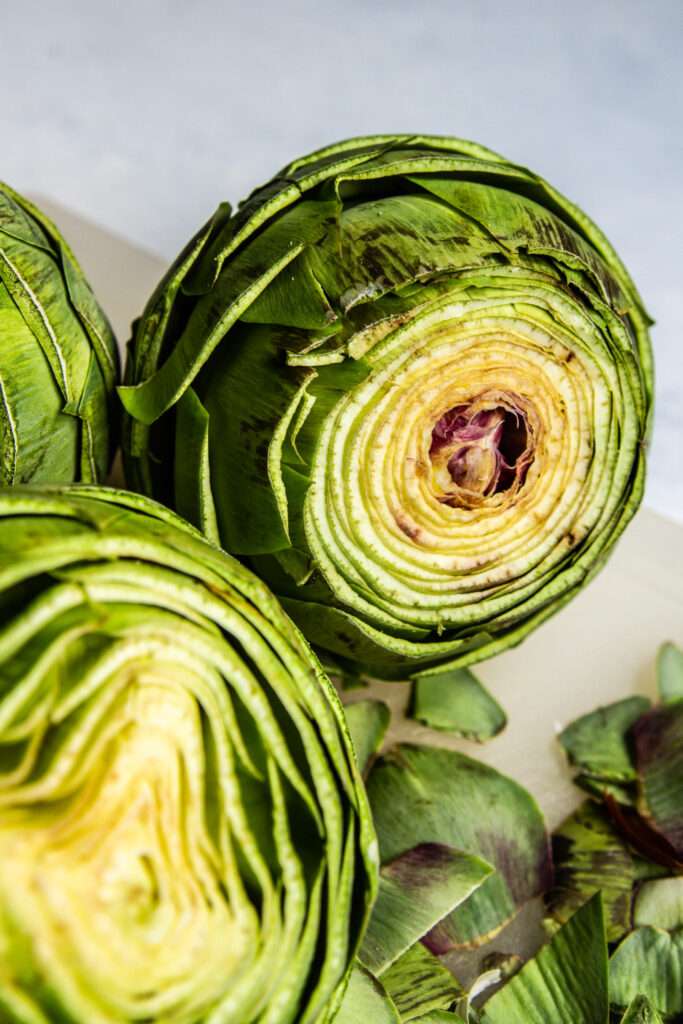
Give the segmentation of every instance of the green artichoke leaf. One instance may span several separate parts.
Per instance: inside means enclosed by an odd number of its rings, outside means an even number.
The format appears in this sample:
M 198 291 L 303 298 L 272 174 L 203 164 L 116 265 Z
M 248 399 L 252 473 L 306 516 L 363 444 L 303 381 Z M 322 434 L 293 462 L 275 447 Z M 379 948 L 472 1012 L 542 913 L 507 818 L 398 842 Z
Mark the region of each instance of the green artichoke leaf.
M 442 1009 L 448 1010 L 463 994 L 463 989 L 449 969 L 435 956 L 428 951 L 422 944 L 418 943 L 408 950 L 380 975 L 381 982 L 397 1008 L 401 1021 L 423 1020 L 425 1015 L 432 1011 Z
M 388 707 L 383 701 L 375 700 L 360 700 L 345 706 L 346 719 L 356 755 L 358 766 L 362 774 L 365 773 L 374 755 L 380 750 L 390 722 L 390 711 Z
M 385 135 L 341 142 L 294 161 L 228 215 L 224 207 L 182 254 L 136 325 L 123 398 L 125 457 L 131 480 L 143 490 L 175 505 L 264 577 L 316 648 L 381 678 L 409 678 L 428 670 L 462 668 L 512 647 L 573 598 L 597 572 L 642 500 L 652 397 L 652 368 L 647 315 L 627 271 L 602 233 L 580 210 L 535 174 L 472 142 L 431 136 Z M 183 397 L 191 386 L 204 409 L 183 430 Z
M 636 722 L 632 731 L 642 810 L 643 814 L 672 847 L 679 860 L 683 860 L 683 702 L 677 702 L 649 711 Z
M 128 345 L 124 384 L 133 381 L 141 375 L 147 376 L 157 368 L 164 334 L 172 311 L 186 277 L 203 250 L 211 234 L 229 217 L 231 212 L 229 204 L 221 204 L 213 216 L 187 244 L 175 262 L 164 275 L 148 303 L 144 325 L 139 326 L 144 338 L 144 344 L 139 346 Z M 150 427 L 138 420 L 127 419 L 124 424 L 124 448 L 136 454 L 136 460 L 129 465 L 127 482 L 138 490 L 151 489 L 151 465 L 149 457 Z
M 494 936 L 524 903 L 550 888 L 551 875 L 549 842 L 541 812 L 532 797 L 516 783 L 486 765 L 455 751 L 402 744 L 393 748 L 374 763 L 366 783 L 378 838 L 382 865 L 401 864 L 401 855 L 425 844 L 440 844 L 486 862 L 495 869 L 454 912 L 448 915 L 423 939 L 429 949 L 439 955 L 453 948 L 477 945 Z
M 552 916 L 563 924 L 594 894 L 600 892 L 602 896 L 607 937 L 610 942 L 620 940 L 632 927 L 632 892 L 637 879 L 635 858 L 628 845 L 616 830 L 603 809 L 588 800 L 553 833 L 552 842 L 555 874 L 554 887 L 547 897 L 547 904 Z
M 584 774 L 606 782 L 619 783 L 636 781 L 637 773 L 628 739 L 629 730 L 652 705 L 646 697 L 634 696 L 582 716 L 564 729 L 558 738 L 572 764 Z
M 213 482 L 212 492 L 220 535 L 230 538 L 229 546 L 240 555 L 287 550 L 290 539 L 290 520 L 282 454 L 283 435 L 277 433 L 280 407 L 286 402 L 289 416 L 282 421 L 284 432 L 290 426 L 308 391 L 314 371 L 296 368 L 280 368 L 278 342 L 266 328 L 243 328 L 251 334 L 253 343 L 246 347 L 236 347 L 234 351 L 221 350 L 211 367 L 210 386 L 200 376 L 196 389 L 206 411 L 208 422 L 209 465 Z M 230 464 L 233 486 L 229 492 L 214 485 L 226 463 Z M 220 454 L 210 440 L 218 430 L 224 441 Z M 256 380 L 261 382 L 257 396 L 251 392 Z M 176 480 L 177 497 L 183 482 Z
M 216 543 L 220 541 L 211 481 L 209 434 L 209 415 L 193 388 L 189 387 L 178 403 L 176 426 L 177 435 L 183 438 L 185 449 L 184 457 L 176 459 L 175 474 L 177 485 L 177 510 L 184 518 L 197 523 L 208 539 Z
M 674 1017 L 683 1013 L 683 929 L 673 932 L 651 927 L 639 927 L 624 939 L 611 958 L 609 968 L 610 1002 L 621 1007 L 627 1006 L 638 996 L 646 996 L 657 1011 L 665 1017 Z
M 0 496 L 0 1015 L 12 1021 L 94 1024 L 163 1020 L 169 1024 L 327 1024 L 339 1005 L 377 890 L 377 842 L 342 708 L 331 684 L 299 632 L 264 585 L 175 514 L 145 498 L 110 489 L 77 485 L 68 489 L 7 488 Z
M 421 1024 L 467 1024 L 460 1015 L 454 1012 L 441 1010 L 431 1011 L 419 1018 Z M 472 1022 L 467 1023 L 472 1024 Z
M 345 313 L 359 303 L 367 302 L 419 280 L 465 267 L 485 266 L 492 254 L 500 255 L 501 247 L 488 235 L 481 232 L 469 219 L 426 196 L 408 195 L 360 203 L 348 209 L 340 225 L 341 230 L 330 234 L 321 245 L 311 250 L 309 257 L 314 275 L 335 306 Z M 342 256 L 334 260 L 335 250 Z
M 575 1024 L 606 1024 L 608 1017 L 608 984 L 607 953 L 600 895 L 596 895 L 585 904 L 520 971 L 485 1003 L 480 1024 L 546 1024 L 550 1021 L 566 1021 Z
M 339 1011 L 333 1018 L 334 1024 L 357 1024 L 360 1020 L 371 1024 L 400 1024 L 401 1020 L 397 1009 L 381 983 L 373 974 L 359 964 L 353 968 Z
M 662 703 L 667 704 L 683 699 L 683 651 L 672 643 L 665 643 L 660 648 L 657 658 L 657 679 L 659 692 Z
M 411 176 L 410 180 L 446 202 L 471 223 L 478 225 L 481 233 L 496 241 L 501 250 L 513 257 L 518 252 L 544 255 L 570 267 L 579 267 L 589 275 L 604 301 L 624 312 L 628 309 L 628 302 L 612 274 L 608 272 L 590 244 L 552 212 L 536 202 L 521 195 L 511 196 L 509 191 L 480 183 L 440 178 L 434 175 Z
M 260 234 L 250 247 L 239 254 L 228 274 L 223 273 L 217 278 L 215 290 L 200 296 L 186 323 L 181 343 L 145 384 L 126 385 L 117 390 L 127 411 L 148 425 L 153 423 L 180 398 L 232 326 L 238 321 L 273 280 L 300 255 L 309 239 L 314 239 L 324 232 L 326 224 L 335 218 L 336 208 L 334 202 L 307 201 L 290 210 Z
M 486 689 L 474 673 L 465 668 L 446 671 L 436 671 L 418 676 L 414 678 L 410 717 L 430 727 L 480 742 L 493 738 L 503 730 L 507 722 L 506 714 L 497 702 Z
M 244 322 L 277 325 L 281 327 L 297 328 L 302 331 L 323 332 L 327 338 L 331 329 L 335 333 L 343 327 L 340 319 L 333 309 L 321 283 L 316 276 L 315 269 L 310 262 L 310 250 L 306 249 L 292 262 L 284 273 L 275 279 L 270 287 L 263 291 L 241 317 Z M 334 229 L 334 220 L 330 218 L 330 225 Z
M 581 773 L 574 778 L 575 785 L 593 797 L 602 800 L 611 798 L 618 804 L 628 807 L 635 806 L 637 799 L 636 787 L 632 784 L 618 784 Z
M 662 1017 L 652 1005 L 650 1001 L 644 996 L 640 995 L 635 997 L 621 1020 L 621 1024 L 663 1024 Z
M 634 926 L 650 926 L 670 931 L 683 930 L 683 875 L 674 877 L 646 880 L 639 888 L 635 897 L 633 913 Z
M 89 482 L 104 478 L 108 471 L 115 443 L 113 390 L 118 378 L 118 352 L 112 331 L 69 247 L 52 223 L 32 204 L 0 182 L 0 462 L 0 484 Z
M 479 858 L 467 855 L 441 843 L 424 842 L 400 854 L 381 866 L 379 891 L 359 953 L 359 958 L 364 965 L 380 975 L 416 942 L 423 938 L 444 918 L 471 896 L 493 872 L 491 865 Z

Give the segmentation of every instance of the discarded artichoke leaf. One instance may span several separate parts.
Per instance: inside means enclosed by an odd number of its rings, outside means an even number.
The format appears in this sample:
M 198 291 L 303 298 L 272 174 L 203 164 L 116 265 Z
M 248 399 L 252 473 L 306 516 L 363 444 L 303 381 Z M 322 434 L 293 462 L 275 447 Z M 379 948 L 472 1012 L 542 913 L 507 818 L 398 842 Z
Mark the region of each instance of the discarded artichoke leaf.
M 643 813 L 672 846 L 679 860 L 683 861 L 683 702 L 678 702 L 654 709 L 640 717 L 632 731 Z
M 457 668 L 414 677 L 410 717 L 430 727 L 480 742 L 490 739 L 500 733 L 506 725 L 507 719 L 504 711 L 474 674 L 467 668 Z
M 574 784 L 590 795 L 603 801 L 610 796 L 616 803 L 626 806 L 634 806 L 637 802 L 637 791 L 635 783 L 623 785 L 586 775 L 582 773 L 574 777 Z
M 401 1020 L 398 1011 L 380 981 L 369 971 L 358 963 L 353 969 L 340 1007 L 333 1019 L 334 1024 L 400 1024 Z
M 437 842 L 424 842 L 382 864 L 378 894 L 358 957 L 364 965 L 379 975 L 482 885 L 495 869 L 483 860 Z
M 661 645 L 657 658 L 657 679 L 659 692 L 662 703 L 672 703 L 683 699 L 683 651 L 675 645 L 669 642 Z
M 621 1024 L 663 1024 L 662 1018 L 647 997 L 640 995 L 635 997 L 621 1020 Z
M 574 721 L 561 732 L 559 739 L 571 764 L 580 770 L 583 775 L 614 783 L 635 781 L 637 776 L 627 738 L 628 731 L 638 719 L 652 705 L 645 697 L 633 696 L 589 713 Z
M 613 826 L 603 809 L 591 801 L 587 801 L 557 829 L 552 838 L 555 878 L 554 885 L 546 900 L 549 911 L 556 920 L 564 924 L 592 896 L 599 891 L 602 895 L 607 938 L 609 942 L 617 941 L 630 930 L 632 893 L 636 878 L 636 869 L 632 852 Z
M 551 880 L 549 842 L 541 812 L 532 797 L 520 785 L 494 769 L 459 752 L 424 746 L 397 745 L 376 761 L 368 777 L 367 788 L 378 836 L 382 863 L 387 863 L 418 844 L 443 844 L 483 859 L 496 869 L 462 905 L 447 917 L 424 939 L 429 949 L 438 955 L 456 947 L 477 945 L 496 934 L 527 901 L 547 890 Z
M 638 877 L 649 877 L 683 870 L 683 862 L 667 838 L 642 815 L 636 808 L 622 805 L 613 799 L 610 794 L 606 794 L 604 804 L 610 818 L 619 832 L 628 842 L 640 859 L 637 869 Z M 652 866 L 652 876 L 649 875 L 642 861 L 649 862 Z M 663 872 L 656 870 L 663 867 Z
M 670 874 L 670 869 L 663 865 L 633 852 L 636 882 L 643 882 L 656 879 L 665 878 Z
M 639 888 L 635 898 L 633 916 L 634 926 L 651 926 L 670 931 L 683 929 L 683 875 L 668 878 L 656 879 L 645 881 Z
M 683 1014 L 683 928 L 673 933 L 651 927 L 642 927 L 636 929 L 624 939 L 614 953 L 610 961 L 609 985 L 611 1002 L 620 1007 L 626 1007 L 639 995 L 646 996 L 657 1011 L 666 1017 Z
M 474 1021 L 465 1022 L 463 1018 L 457 1013 L 452 1011 L 436 1010 L 430 1012 L 419 1018 L 420 1024 L 475 1024 Z
M 364 700 L 345 705 L 345 713 L 355 752 L 358 765 L 361 773 L 365 772 L 371 759 L 381 748 L 390 720 L 390 709 L 383 701 L 373 700 Z
M 485 1003 L 481 1017 L 481 1024 L 547 1024 L 552 1021 L 561 1021 L 573 1024 L 604 1024 L 608 1014 L 608 986 L 607 951 L 600 895 L 595 895 L 583 906 L 520 971 Z
M 442 964 L 440 960 L 428 951 L 421 943 L 417 943 L 408 950 L 380 975 L 381 982 L 397 1008 L 401 1021 L 422 1020 L 426 1013 L 439 1009 L 449 1009 L 462 994 L 463 990 L 450 970 Z

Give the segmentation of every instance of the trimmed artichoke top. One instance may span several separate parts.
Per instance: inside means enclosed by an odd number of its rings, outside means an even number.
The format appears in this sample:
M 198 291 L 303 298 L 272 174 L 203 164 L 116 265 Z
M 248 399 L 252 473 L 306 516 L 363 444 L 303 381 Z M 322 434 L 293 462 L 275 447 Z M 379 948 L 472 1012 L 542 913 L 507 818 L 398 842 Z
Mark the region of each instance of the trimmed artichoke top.
M 160 1019 L 170 1024 L 310 1024 L 329 1021 L 337 1006 L 376 888 L 376 841 L 340 704 L 311 651 L 262 583 L 237 562 L 205 542 L 192 528 L 149 500 L 106 489 L 75 487 L 68 490 L 5 489 L 0 498 L 0 1019 L 36 1024 L 102 1024 Z
M 538 176 L 475 144 L 455 139 L 413 136 L 354 139 L 295 161 L 232 213 L 225 204 L 187 246 L 154 293 L 135 331 L 122 399 L 129 415 L 123 432 L 131 484 L 168 502 L 254 567 L 272 586 L 310 641 L 334 660 L 385 677 L 481 660 L 517 642 L 574 595 L 598 568 L 641 501 L 653 383 L 647 316 L 628 273 L 603 235 L 584 214 Z
M 53 224 L 33 205 L 0 181 L 0 485 L 84 482 L 103 480 L 108 471 L 114 446 L 111 427 L 114 389 L 118 379 L 118 352 L 112 331 L 68 245 Z

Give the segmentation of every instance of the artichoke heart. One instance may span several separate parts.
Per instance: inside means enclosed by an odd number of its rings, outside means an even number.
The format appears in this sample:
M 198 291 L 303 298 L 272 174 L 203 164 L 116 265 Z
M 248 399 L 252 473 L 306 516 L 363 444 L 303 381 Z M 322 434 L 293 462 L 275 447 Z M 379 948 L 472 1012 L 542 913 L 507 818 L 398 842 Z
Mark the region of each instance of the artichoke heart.
M 440 137 L 387 136 L 352 140 L 295 161 L 231 213 L 224 205 L 181 254 L 151 299 L 134 333 L 126 385 L 120 392 L 127 411 L 124 442 L 129 476 L 135 488 L 164 499 L 253 567 L 271 585 L 311 642 L 335 661 L 382 677 L 399 678 L 416 670 L 470 664 L 515 644 L 580 590 L 600 566 L 641 501 L 653 387 L 649 320 L 629 275 L 605 237 L 580 210 L 538 176 L 472 143 Z
M 145 498 L 85 485 L 67 490 L 7 489 L 0 497 L 0 1020 L 25 1024 L 116 1024 L 145 1021 L 169 1024 L 283 1024 L 327 1022 L 336 1011 L 376 888 L 376 839 L 340 705 L 333 689 L 297 630 L 261 582 L 174 515 Z

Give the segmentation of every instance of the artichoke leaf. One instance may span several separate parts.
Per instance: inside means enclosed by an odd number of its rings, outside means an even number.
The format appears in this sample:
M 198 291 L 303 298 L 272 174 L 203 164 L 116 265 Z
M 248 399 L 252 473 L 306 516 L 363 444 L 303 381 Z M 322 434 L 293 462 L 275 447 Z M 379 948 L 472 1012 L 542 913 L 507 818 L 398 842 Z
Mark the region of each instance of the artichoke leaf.
M 655 1009 L 665 1017 L 683 1014 L 683 929 L 672 933 L 652 927 L 639 927 L 627 936 L 612 956 L 610 962 L 610 999 L 616 1006 L 625 1007 L 638 996 L 646 996 Z
M 589 713 L 573 722 L 563 730 L 558 738 L 572 765 L 580 770 L 582 774 L 613 783 L 631 782 L 636 780 L 637 774 L 628 740 L 628 733 L 633 724 L 652 706 L 646 698 L 634 696 Z
M 608 987 L 607 954 L 600 895 L 596 895 L 583 906 L 520 971 L 486 1002 L 481 1017 L 481 1024 L 545 1024 L 549 1021 L 560 1020 L 580 1024 L 605 1024 L 608 1014 Z
M 486 765 L 457 752 L 431 747 L 402 745 L 392 748 L 374 763 L 368 777 L 367 788 L 380 847 L 381 864 L 391 864 L 406 851 L 427 844 L 439 844 L 483 860 L 495 869 L 458 908 L 438 923 L 424 939 L 428 948 L 439 955 L 453 948 L 477 945 L 496 934 L 522 905 L 549 887 L 551 876 L 549 844 L 541 812 L 529 794 L 510 779 Z
M 421 674 L 414 678 L 410 717 L 430 727 L 480 742 L 493 738 L 504 729 L 507 719 L 504 711 L 479 680 L 468 668 Z
M 633 922 L 635 926 L 651 926 L 670 931 L 683 930 L 683 875 L 668 878 L 645 880 L 636 893 L 633 912 Z
M 621 1024 L 663 1024 L 662 1018 L 647 997 L 640 995 L 635 997 L 625 1014 L 621 1020 Z
M 395 1006 L 379 980 L 359 963 L 352 970 L 347 988 L 338 1012 L 333 1018 L 334 1024 L 356 1024 L 360 1021 L 376 1024 L 400 1024 L 401 1019 Z
M 552 837 L 555 878 L 553 890 L 547 895 L 547 904 L 553 917 L 563 924 L 596 892 L 602 893 L 607 939 L 612 942 L 622 938 L 631 928 L 632 892 L 637 876 L 635 859 L 628 845 L 615 829 L 605 812 L 588 800 L 557 829 Z
M 380 975 L 416 942 L 426 936 L 438 923 L 472 895 L 492 873 L 492 867 L 484 861 L 439 843 L 420 843 L 382 865 L 378 895 L 358 956 L 363 964 Z
M 657 679 L 659 692 L 662 703 L 667 704 L 683 699 L 683 651 L 672 643 L 665 643 L 660 648 L 657 658 Z
M 632 731 L 635 753 L 635 762 L 638 773 L 640 800 L 645 817 L 673 848 L 679 860 L 683 861 L 683 701 L 656 708 L 642 716 L 634 726 Z
M 362 774 L 366 772 L 373 757 L 380 749 L 390 722 L 390 711 L 388 707 L 383 701 L 371 700 L 360 700 L 345 706 L 345 713 L 359 768 Z
M 399 1013 L 401 1021 L 423 1020 L 425 1014 L 438 1009 L 448 1010 L 462 994 L 462 988 L 448 968 L 419 942 L 410 948 L 379 976 L 385 989 L 391 997 Z

